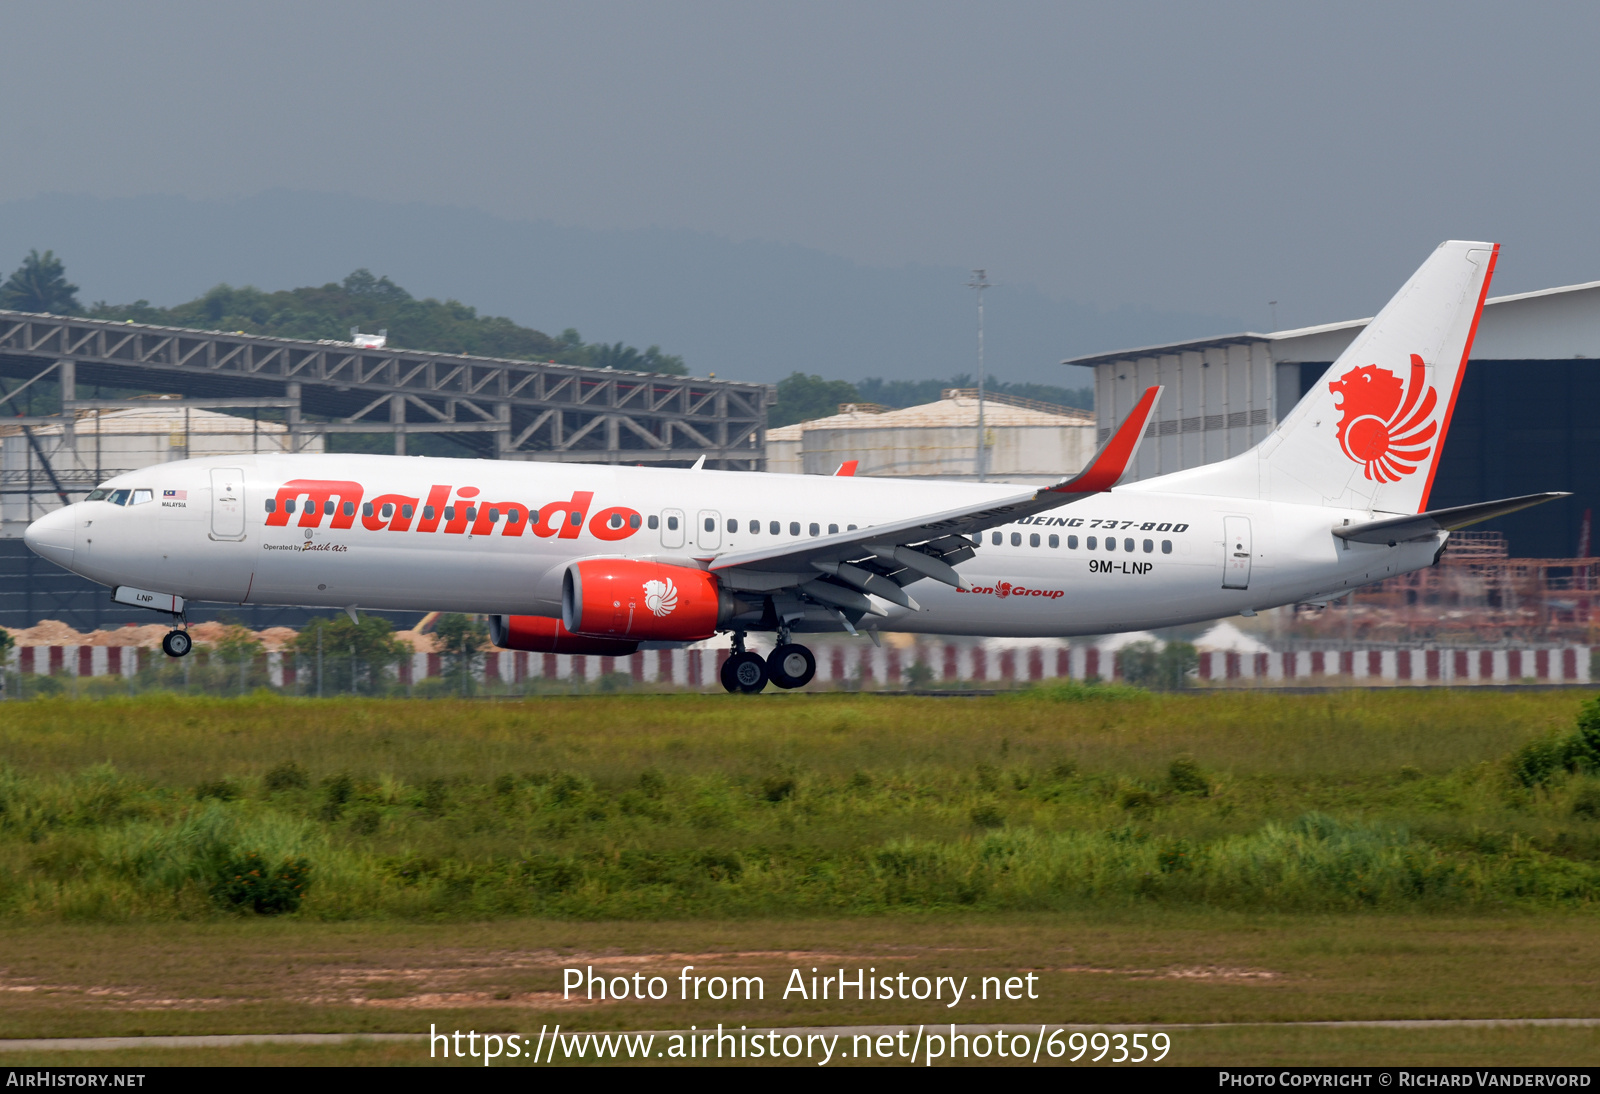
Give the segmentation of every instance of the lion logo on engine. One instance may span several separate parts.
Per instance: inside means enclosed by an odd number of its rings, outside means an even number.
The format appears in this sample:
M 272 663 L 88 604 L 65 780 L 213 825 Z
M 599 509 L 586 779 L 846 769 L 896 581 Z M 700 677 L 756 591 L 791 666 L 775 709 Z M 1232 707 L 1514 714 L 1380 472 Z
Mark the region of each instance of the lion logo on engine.
M 1382 483 L 1398 482 L 1402 476 L 1411 474 L 1428 457 L 1438 426 L 1431 418 L 1438 402 L 1436 389 L 1426 383 L 1426 365 L 1419 355 L 1411 354 L 1409 382 L 1376 365 L 1354 368 L 1329 385 L 1330 391 L 1341 397 L 1336 436 L 1347 458 L 1363 465 L 1365 478 Z
M 644 583 L 645 601 L 646 606 L 657 617 L 665 617 L 677 608 L 677 591 L 670 579 L 666 580 L 653 579 Z

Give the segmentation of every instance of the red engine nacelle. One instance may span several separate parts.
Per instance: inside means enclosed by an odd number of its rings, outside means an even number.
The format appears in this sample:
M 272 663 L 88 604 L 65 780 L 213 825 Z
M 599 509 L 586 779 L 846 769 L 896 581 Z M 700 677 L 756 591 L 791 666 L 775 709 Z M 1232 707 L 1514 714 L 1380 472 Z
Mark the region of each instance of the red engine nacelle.
M 709 573 L 697 569 L 629 559 L 594 559 L 572 563 L 563 577 L 562 620 L 568 631 L 589 636 L 641 640 L 695 641 L 710 637 L 721 623 L 734 613 L 734 602 Z
M 494 615 L 489 618 L 491 641 L 500 648 L 544 653 L 585 654 L 608 656 L 627 656 L 637 651 L 639 642 L 574 635 L 558 619 L 535 616 L 506 616 Z

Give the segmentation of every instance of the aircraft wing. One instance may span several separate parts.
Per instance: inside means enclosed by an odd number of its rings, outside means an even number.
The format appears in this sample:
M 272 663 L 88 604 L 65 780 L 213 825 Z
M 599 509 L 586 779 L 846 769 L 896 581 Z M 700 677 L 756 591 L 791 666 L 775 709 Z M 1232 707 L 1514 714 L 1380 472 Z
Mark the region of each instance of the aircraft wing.
M 1546 492 L 1536 494 L 1424 512 L 1419 514 L 1402 516 L 1332 529 L 1336 537 L 1356 542 L 1393 545 L 1403 541 L 1431 536 L 1440 531 L 1452 531 L 1550 501 L 1570 496 L 1570 492 Z
M 968 537 L 1027 516 L 1053 509 L 1111 489 L 1125 473 L 1154 414 L 1161 387 L 1151 387 L 1115 433 L 1082 471 L 1051 486 L 971 505 L 770 548 L 726 554 L 709 560 L 709 568 L 731 588 L 764 591 L 798 587 L 797 591 L 830 607 L 870 611 L 864 593 L 871 593 L 907 607 L 918 607 L 900 588 L 926 576 L 960 588 L 968 587 L 952 567 L 974 556 L 976 546 Z

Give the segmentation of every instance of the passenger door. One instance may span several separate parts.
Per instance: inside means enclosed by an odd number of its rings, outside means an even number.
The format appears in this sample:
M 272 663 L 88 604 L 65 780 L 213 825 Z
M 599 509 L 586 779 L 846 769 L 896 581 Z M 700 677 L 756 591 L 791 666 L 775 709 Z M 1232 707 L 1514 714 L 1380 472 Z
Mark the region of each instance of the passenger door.
M 697 516 L 696 539 L 697 547 L 702 550 L 719 548 L 721 536 L 721 522 L 720 513 L 716 511 L 700 511 Z
M 238 540 L 244 538 L 245 522 L 243 473 L 241 469 L 227 468 L 211 469 L 211 535 L 214 540 Z
M 661 512 L 661 543 L 663 548 L 683 548 L 685 541 L 685 517 L 683 511 L 674 509 L 668 509 Z
M 1251 528 L 1249 519 L 1241 516 L 1224 517 L 1225 544 L 1223 589 L 1247 589 L 1249 585 L 1252 555 Z

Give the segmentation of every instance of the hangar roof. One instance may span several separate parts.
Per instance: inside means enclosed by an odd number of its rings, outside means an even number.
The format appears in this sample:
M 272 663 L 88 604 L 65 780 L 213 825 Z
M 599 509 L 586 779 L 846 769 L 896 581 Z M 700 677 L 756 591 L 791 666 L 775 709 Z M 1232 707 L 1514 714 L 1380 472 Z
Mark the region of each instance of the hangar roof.
M 1511 360 L 1600 359 L 1600 280 L 1487 299 L 1472 355 L 1474 360 Z M 1175 342 L 1066 359 L 1061 363 L 1085 366 L 1241 344 L 1268 343 L 1275 363 L 1333 361 L 1372 318 L 1366 318 L 1267 333 L 1245 332 L 1183 342 Z

